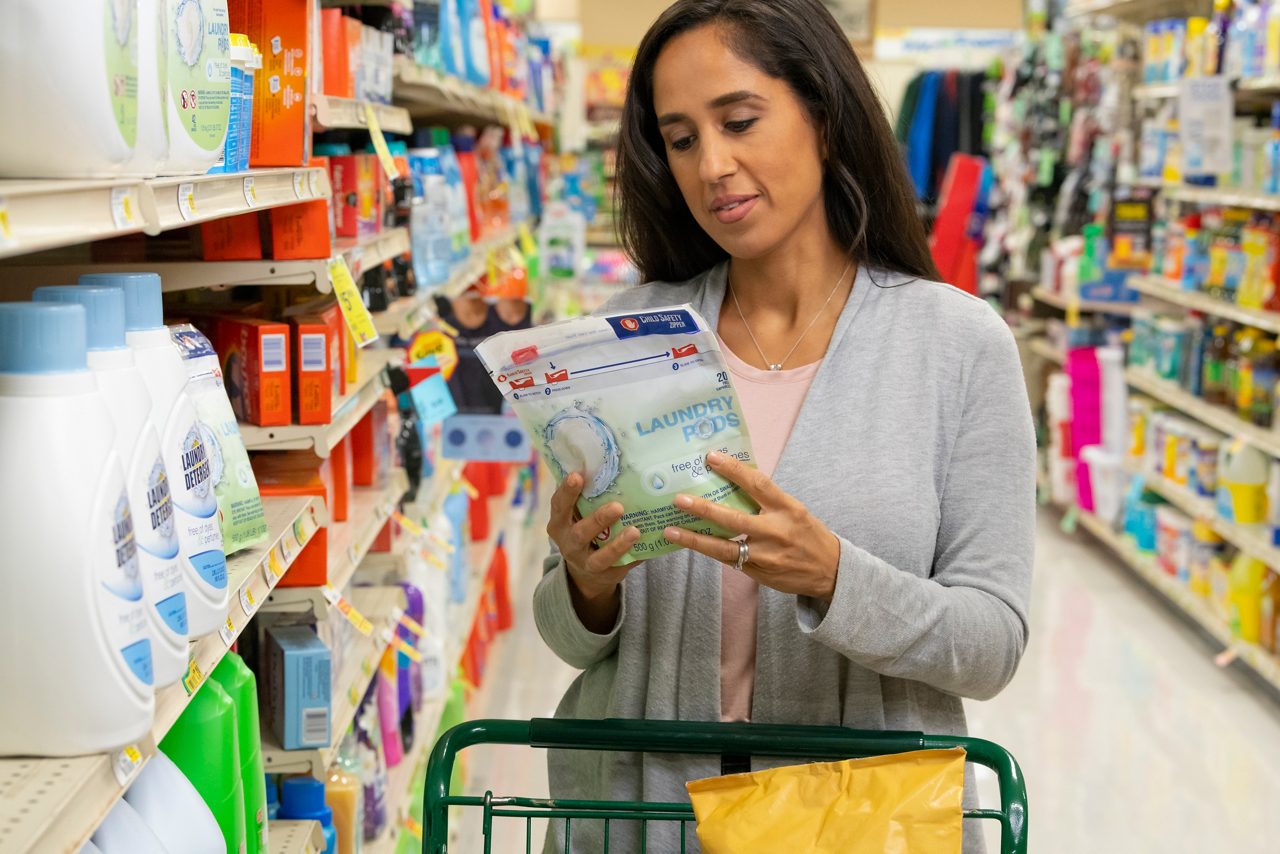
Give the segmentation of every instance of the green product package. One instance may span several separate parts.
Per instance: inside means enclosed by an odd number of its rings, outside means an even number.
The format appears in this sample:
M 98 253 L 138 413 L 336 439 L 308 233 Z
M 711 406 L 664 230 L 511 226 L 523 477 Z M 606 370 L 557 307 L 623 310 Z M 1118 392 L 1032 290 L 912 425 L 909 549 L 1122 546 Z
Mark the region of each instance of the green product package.
M 135 145 L 137 134 L 138 93 L 138 28 L 136 19 L 138 11 L 137 3 L 103 3 L 103 13 L 105 17 L 104 34 L 104 53 L 112 110 L 118 128 L 125 143 L 131 147 Z
M 236 703 L 216 680 L 210 679 L 201 686 L 159 746 L 189 780 L 210 809 L 226 840 L 228 854 L 242 854 L 246 849 L 246 830 L 237 727 Z
M 187 391 L 195 408 L 209 453 L 224 549 L 228 555 L 266 540 L 268 531 L 259 490 L 225 387 L 218 355 L 206 337 L 188 323 L 170 327 L 171 336 L 182 354 L 188 375 Z
M 675 496 L 686 493 L 750 514 L 759 509 L 743 489 L 706 469 L 705 456 L 714 450 L 754 467 L 755 461 L 746 422 L 715 334 L 689 305 L 580 318 L 527 330 L 502 333 L 483 342 L 476 351 L 560 482 L 571 472 L 583 473 L 585 484 L 578 508 L 583 517 L 615 500 L 624 506 L 624 517 L 599 539 L 605 543 L 632 525 L 642 534 L 619 563 L 628 563 L 678 551 L 662 534 L 668 526 L 724 537 L 733 533 L 674 507 Z
M 168 18 L 165 38 L 169 49 L 165 66 L 170 99 L 181 120 L 182 128 L 195 144 L 207 151 L 217 150 L 224 144 L 230 110 L 230 83 L 231 79 L 229 14 L 225 0 L 165 0 Z
M 246 854 L 257 854 L 268 851 L 266 789 L 260 734 L 258 694 L 254 675 L 239 655 L 229 651 L 213 671 L 211 678 L 223 687 L 236 706 L 239 755 L 246 824 Z

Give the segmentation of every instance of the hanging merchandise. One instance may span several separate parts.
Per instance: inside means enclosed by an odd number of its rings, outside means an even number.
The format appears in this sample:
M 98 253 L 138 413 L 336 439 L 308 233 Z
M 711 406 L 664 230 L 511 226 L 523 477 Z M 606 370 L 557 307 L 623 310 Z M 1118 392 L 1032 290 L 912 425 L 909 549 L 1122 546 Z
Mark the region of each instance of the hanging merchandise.
M 226 0 L 162 0 L 164 7 L 164 60 L 169 150 L 161 174 L 199 174 L 207 172 L 216 164 L 224 149 L 230 115 L 231 83 L 230 27 Z
M 6 440 L 0 448 L 0 467 L 6 474 L 0 493 L 0 519 L 4 519 L 8 566 L 43 568 L 39 571 L 9 573 L 0 638 L 15 653 L 0 657 L 0 684 L 6 685 L 6 701 L 0 704 L 0 755 L 66 756 L 110 750 L 141 738 L 150 728 L 154 711 L 153 657 L 123 464 L 116 450 L 110 412 L 87 367 L 86 310 L 77 304 L 0 303 L 0 419 Z M 52 628 L 58 641 L 32 646 L 29 639 L 47 636 Z
M 151 273 L 107 273 L 82 275 L 81 284 L 120 286 L 125 293 L 127 339 L 151 395 L 152 421 L 160 435 L 160 445 L 172 498 L 182 560 L 190 636 L 194 639 L 217 630 L 225 619 L 228 596 L 226 560 L 217 519 L 217 506 L 208 446 L 187 390 L 189 380 L 182 358 L 164 325 L 160 277 Z
M 188 854 L 226 854 L 226 845 L 219 825 L 198 791 L 165 753 L 157 751 L 148 761 L 123 797 L 147 824 L 166 851 Z
M 123 291 L 112 287 L 58 286 L 37 289 L 33 297 L 37 301 L 76 303 L 84 306 L 87 320 L 88 363 L 113 419 L 116 450 L 124 466 L 139 567 L 146 604 L 155 682 L 158 688 L 177 682 L 186 672 L 188 661 L 188 616 L 171 495 L 157 433 L 151 421 L 151 398 L 125 339 L 125 304 Z

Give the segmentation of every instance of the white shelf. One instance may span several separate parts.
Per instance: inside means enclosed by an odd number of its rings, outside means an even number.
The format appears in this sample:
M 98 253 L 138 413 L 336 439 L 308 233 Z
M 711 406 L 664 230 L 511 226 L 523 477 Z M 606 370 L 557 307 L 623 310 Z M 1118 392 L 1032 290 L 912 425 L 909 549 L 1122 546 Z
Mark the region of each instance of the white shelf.
M 365 271 L 381 265 L 385 262 L 410 252 L 411 246 L 409 228 L 404 226 L 397 226 L 374 235 L 355 239 L 340 239 L 333 246 L 335 254 L 342 254 L 351 270 L 353 278 L 357 278 Z
M 241 173 L 156 178 L 145 182 L 154 200 L 155 218 L 149 221 L 148 233 L 155 234 L 171 229 L 258 210 L 268 209 L 332 196 L 327 170 L 314 167 L 288 168 L 256 169 Z
M 1165 100 L 1178 97 L 1180 88 L 1178 83 L 1162 83 L 1160 84 L 1146 84 L 1134 87 L 1132 94 L 1135 100 L 1146 101 L 1152 101 Z
M 186 707 L 190 697 L 219 662 L 305 544 L 325 521 L 323 503 L 313 498 L 264 499 L 269 534 L 266 542 L 228 558 L 228 582 L 231 593 L 227 614 L 230 628 L 195 641 L 190 648 L 191 669 L 186 680 L 162 689 L 157 693 L 156 718 L 149 737 L 133 747 L 140 760 L 131 774 L 118 779 L 112 768 L 120 752 L 63 759 L 54 758 L 0 759 L 0 851 L 79 851 L 111 808 Z
M 1208 15 L 1211 4 L 1202 0 L 1077 0 L 1066 5 L 1064 13 L 1067 18 L 1077 18 L 1096 15 L 1103 15 L 1130 20 L 1144 20 L 1198 14 Z
M 1256 645 L 1236 639 L 1230 629 L 1205 601 L 1192 593 L 1188 587 L 1162 571 L 1151 556 L 1140 554 L 1133 545 L 1095 515 L 1082 510 L 1076 510 L 1080 524 L 1096 538 L 1119 556 L 1127 566 L 1178 607 L 1191 619 L 1227 649 L 1233 652 L 1262 678 L 1280 690 L 1280 659 Z
M 1131 288 L 1161 301 L 1210 315 L 1231 320 L 1274 333 L 1280 333 L 1280 313 L 1245 307 L 1214 298 L 1202 292 L 1185 290 L 1158 276 L 1144 275 L 1134 275 L 1129 277 L 1128 283 Z
M 552 124 L 551 116 L 533 111 L 526 104 L 510 96 L 473 85 L 460 79 L 417 64 L 407 57 L 397 56 L 395 62 L 394 98 L 399 103 L 406 104 L 410 113 L 453 115 L 483 121 L 509 123 L 514 112 L 527 112 L 531 121 L 545 125 Z
M 334 408 L 331 423 L 326 425 L 287 425 L 272 427 L 241 424 L 240 429 L 246 448 L 250 450 L 294 450 L 313 449 L 319 457 L 328 457 L 334 448 L 374 406 L 387 389 L 385 369 L 388 365 L 399 362 L 404 354 L 401 350 L 381 349 L 360 351 L 360 382 Z
M 363 101 L 324 95 L 312 95 L 313 130 L 320 131 L 338 129 L 349 129 L 362 130 L 368 127 Z M 387 104 L 371 103 L 379 126 L 383 131 L 404 135 L 412 133 L 412 123 L 408 110 Z
M 268 827 L 269 854 L 320 854 L 324 849 L 324 836 L 322 827 L 318 821 L 303 821 L 271 820 Z
M 1280 195 L 1243 191 L 1225 188 L 1178 185 L 1165 185 L 1163 189 L 1163 198 L 1194 204 L 1203 204 L 1245 208 L 1264 211 L 1280 211 Z
M 1042 358 L 1055 364 L 1060 365 L 1064 363 L 1065 359 L 1064 355 L 1046 339 L 1042 338 L 1036 338 L 1031 341 L 1030 347 L 1031 351 Z
M 1275 457 L 1280 457 L 1280 435 L 1269 429 L 1252 424 L 1241 419 L 1233 412 L 1224 408 L 1212 405 L 1194 396 L 1172 383 L 1155 377 L 1143 371 L 1131 367 L 1126 369 L 1126 379 L 1129 385 L 1156 399 L 1161 401 L 1200 422 L 1227 434 L 1243 438 L 1261 450 Z
M 388 519 L 396 510 L 398 501 L 408 488 L 408 479 L 404 469 L 396 468 L 391 471 L 386 487 L 353 487 L 348 505 L 348 519 L 343 522 L 331 522 L 328 528 L 328 576 L 330 585 L 340 591 L 346 588 Z M 310 612 L 318 621 L 328 613 L 329 605 L 319 587 L 282 587 L 275 589 L 263 607 L 264 611 L 297 613 Z
M 333 763 L 345 733 L 351 725 L 360 704 L 377 671 L 379 662 L 389 645 L 389 632 L 394 630 L 399 614 L 406 605 L 403 590 L 398 587 L 355 588 L 351 594 L 351 604 L 374 625 L 369 638 L 358 634 L 345 651 L 346 666 L 341 674 L 333 674 L 330 722 L 331 743 L 327 747 L 293 750 L 282 749 L 269 726 L 264 725 L 262 731 L 262 750 L 264 769 L 267 773 L 309 773 L 320 780 Z
M 1236 87 L 1237 91 L 1261 94 L 1272 94 L 1280 91 L 1280 75 L 1272 74 L 1256 78 L 1243 79 L 1239 80 Z
M 1119 302 L 1078 300 L 1077 305 L 1078 310 L 1083 313 L 1100 313 L 1120 315 L 1129 315 L 1142 306 L 1139 302 Z M 1054 307 L 1064 311 L 1068 310 L 1071 301 L 1065 297 L 1041 287 L 1035 287 L 1031 293 L 1035 300 Z

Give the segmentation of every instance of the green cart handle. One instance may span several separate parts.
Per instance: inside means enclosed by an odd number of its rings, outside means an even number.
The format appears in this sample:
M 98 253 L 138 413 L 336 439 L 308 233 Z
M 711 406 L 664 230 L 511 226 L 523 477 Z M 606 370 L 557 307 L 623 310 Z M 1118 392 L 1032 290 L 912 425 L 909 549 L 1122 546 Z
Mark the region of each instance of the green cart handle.
M 428 766 L 424 797 L 424 853 L 441 854 L 447 850 L 449 790 L 455 759 L 462 750 L 480 744 L 528 745 L 532 747 L 630 752 L 759 756 L 830 761 L 930 749 L 965 748 L 967 761 L 986 766 L 998 776 L 1001 802 L 1000 810 L 964 810 L 965 817 L 1000 821 L 1002 832 L 1001 854 L 1025 854 L 1027 846 L 1027 801 L 1025 783 L 1019 764 L 1007 750 L 992 742 L 979 738 L 926 735 L 920 732 L 855 730 L 841 727 L 613 719 L 607 720 L 536 719 L 529 721 L 503 720 L 476 720 L 457 725 L 442 735 L 433 749 Z

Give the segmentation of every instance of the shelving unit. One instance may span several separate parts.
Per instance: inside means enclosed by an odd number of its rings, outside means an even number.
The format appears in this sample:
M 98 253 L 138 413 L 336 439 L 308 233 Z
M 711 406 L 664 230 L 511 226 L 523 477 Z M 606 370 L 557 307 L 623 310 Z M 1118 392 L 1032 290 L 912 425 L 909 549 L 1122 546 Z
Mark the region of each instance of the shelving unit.
M 1126 380 L 1130 386 L 1180 411 L 1194 419 L 1227 434 L 1244 438 L 1261 450 L 1275 457 L 1280 457 L 1280 434 L 1245 421 L 1227 409 L 1209 404 L 1185 391 L 1173 383 L 1156 378 L 1140 370 L 1129 367 L 1126 371 Z
M 1037 338 L 1031 341 L 1030 349 L 1039 356 L 1055 364 L 1060 365 L 1064 363 L 1065 359 L 1064 355 L 1046 339 L 1042 338 Z
M 1191 14 L 1207 14 L 1210 5 L 1202 0 L 1080 0 L 1065 6 L 1065 15 L 1070 18 L 1077 18 L 1095 15 L 1104 15 L 1129 20 L 1140 20 L 1186 13 Z
M 407 57 L 397 56 L 395 60 L 394 99 L 407 108 L 410 114 L 452 115 L 507 124 L 522 112 L 527 113 L 530 121 L 545 125 L 553 123 L 551 116 L 531 110 L 525 103 L 507 95 L 479 87 L 437 70 L 416 64 Z
M 268 826 L 269 854 L 320 854 L 325 848 L 323 829 L 318 821 L 298 821 L 272 820 Z
M 1078 311 L 1086 313 L 1100 313 L 1120 315 L 1128 315 L 1141 306 L 1140 302 L 1115 302 L 1080 300 L 1077 305 Z M 1069 310 L 1071 302 L 1068 298 L 1041 287 L 1032 288 L 1032 297 L 1037 301 L 1064 311 Z
M 1164 185 L 1162 192 L 1164 198 L 1187 203 L 1247 208 L 1262 211 L 1280 211 L 1280 195 L 1276 195 L 1213 187 L 1202 187 L 1182 185 Z
M 1176 83 L 1163 83 L 1161 84 L 1147 84 L 1134 87 L 1132 93 L 1134 100 L 1145 101 L 1154 101 L 1165 100 L 1178 97 L 1180 86 Z
M 312 94 L 313 130 L 318 131 L 342 129 L 364 130 L 368 128 L 364 102 L 360 100 Z M 379 128 L 384 131 L 405 135 L 413 132 L 412 121 L 407 109 L 385 104 L 371 103 Z
M 1157 567 L 1152 557 L 1140 554 L 1133 545 L 1098 517 L 1083 510 L 1077 510 L 1079 523 L 1100 542 L 1120 557 L 1131 570 L 1177 607 L 1192 621 L 1204 630 L 1226 649 L 1233 653 L 1273 687 L 1280 689 L 1280 659 L 1255 644 L 1247 643 L 1235 638 L 1230 629 L 1205 601 L 1193 594 L 1186 586 Z
M 286 425 L 271 427 L 241 424 L 240 429 L 246 448 L 250 450 L 294 450 L 313 449 L 318 456 L 328 457 L 333 449 L 380 399 L 387 388 L 385 369 L 388 365 L 398 363 L 402 358 L 401 350 L 367 349 L 360 353 L 360 383 L 334 407 L 331 423 L 326 425 Z
M 402 226 L 389 229 L 368 237 L 338 240 L 334 245 L 335 254 L 342 254 L 351 270 L 353 278 L 357 278 L 363 271 L 382 265 L 385 261 L 393 259 L 409 252 L 411 247 L 409 228 Z
M 1185 290 L 1158 276 L 1142 275 L 1132 275 L 1128 281 L 1129 286 L 1143 294 L 1168 303 L 1213 316 L 1231 320 L 1274 333 L 1280 333 L 1280 313 L 1245 307 L 1214 298 L 1202 292 Z
M 157 691 L 155 720 L 150 734 L 143 742 L 112 753 L 70 758 L 0 759 L 0 850 L 78 851 L 150 757 L 198 689 L 257 611 L 305 544 L 325 521 L 323 502 L 313 498 L 264 499 L 269 535 L 264 543 L 228 558 L 229 601 L 225 629 L 195 641 L 191 647 L 191 667 L 185 680 Z

